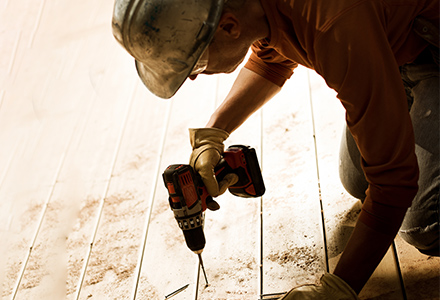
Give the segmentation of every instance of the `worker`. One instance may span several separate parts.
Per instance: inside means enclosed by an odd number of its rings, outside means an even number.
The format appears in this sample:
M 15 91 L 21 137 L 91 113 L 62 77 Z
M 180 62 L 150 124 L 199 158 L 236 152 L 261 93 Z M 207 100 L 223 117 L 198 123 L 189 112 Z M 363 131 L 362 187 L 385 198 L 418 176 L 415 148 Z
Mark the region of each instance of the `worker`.
M 387 251 L 398 232 L 406 241 L 427 255 L 439 255 L 439 195 L 440 191 L 439 132 L 439 0 L 168 0 L 116 0 L 113 18 L 113 31 L 116 38 L 135 59 L 138 73 L 142 81 L 151 92 L 162 98 L 171 98 L 187 78 L 194 79 L 201 74 L 230 73 L 238 67 L 251 49 L 251 53 L 225 100 L 214 112 L 205 128 L 190 129 L 190 139 L 193 149 L 189 162 L 201 176 L 211 196 L 220 195 L 235 179 L 218 184 L 213 173 L 224 149 L 224 140 L 252 114 L 277 94 L 299 65 L 315 70 L 336 93 L 346 111 L 346 126 L 341 144 L 340 178 L 349 193 L 363 201 L 362 208 L 353 232 L 332 274 L 324 273 L 320 284 L 295 287 L 282 299 L 355 299 Z

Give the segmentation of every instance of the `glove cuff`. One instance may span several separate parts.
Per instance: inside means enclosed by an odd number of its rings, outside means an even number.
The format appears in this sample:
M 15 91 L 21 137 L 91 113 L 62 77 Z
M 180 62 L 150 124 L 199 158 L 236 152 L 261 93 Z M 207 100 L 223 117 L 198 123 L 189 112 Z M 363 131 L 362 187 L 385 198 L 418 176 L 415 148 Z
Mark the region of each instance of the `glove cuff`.
M 199 148 L 205 145 L 209 144 L 211 147 L 208 148 L 214 148 L 223 154 L 224 148 L 223 142 L 229 137 L 229 133 L 221 129 L 215 128 L 199 128 L 195 129 L 190 127 L 189 132 L 191 145 L 193 149 Z

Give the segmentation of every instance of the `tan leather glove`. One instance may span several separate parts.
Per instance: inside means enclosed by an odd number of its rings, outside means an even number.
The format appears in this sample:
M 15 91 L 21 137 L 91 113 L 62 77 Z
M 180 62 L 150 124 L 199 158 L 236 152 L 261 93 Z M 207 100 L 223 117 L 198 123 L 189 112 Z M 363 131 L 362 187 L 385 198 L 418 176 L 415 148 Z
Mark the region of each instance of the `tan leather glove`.
M 227 174 L 223 180 L 219 183 L 217 181 L 215 177 L 214 169 L 222 158 L 222 155 L 224 151 L 224 146 L 223 142 L 229 137 L 229 133 L 223 130 L 215 128 L 201 128 L 197 129 L 189 129 L 190 139 L 193 151 L 190 157 L 190 164 L 194 169 L 201 176 L 202 180 L 206 187 L 208 192 L 213 198 L 224 193 L 228 187 L 234 184 L 238 181 L 238 176 L 235 174 Z
M 347 283 L 337 276 L 333 274 L 325 273 L 321 278 L 321 286 L 312 285 L 308 285 L 302 286 L 295 288 L 288 292 L 285 296 L 280 299 L 287 300 L 355 300 L 359 300 L 356 293 L 354 291 Z

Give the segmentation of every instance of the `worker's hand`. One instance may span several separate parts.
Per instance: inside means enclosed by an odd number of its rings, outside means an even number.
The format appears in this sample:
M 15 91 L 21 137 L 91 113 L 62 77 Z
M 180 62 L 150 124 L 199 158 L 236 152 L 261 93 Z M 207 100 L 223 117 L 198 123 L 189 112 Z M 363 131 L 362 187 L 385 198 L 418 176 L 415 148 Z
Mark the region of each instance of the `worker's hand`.
M 314 285 L 308 285 L 302 286 L 295 288 L 288 292 L 285 296 L 280 299 L 287 300 L 332 300 L 336 299 L 341 300 L 359 300 L 356 293 L 354 291 L 347 283 L 337 276 L 333 274 L 325 273 L 321 278 L 321 285 L 318 286 Z
M 203 182 L 205 185 L 209 194 L 214 197 L 220 195 L 226 191 L 228 187 L 234 184 L 238 181 L 238 176 L 235 174 L 227 174 L 223 180 L 219 183 L 217 181 L 215 177 L 214 169 L 222 158 L 222 155 L 224 151 L 224 146 L 223 142 L 229 137 L 229 133 L 223 130 L 215 128 L 201 128 L 197 129 L 189 129 L 190 136 L 190 140 L 193 150 L 190 159 L 190 164 L 201 177 Z

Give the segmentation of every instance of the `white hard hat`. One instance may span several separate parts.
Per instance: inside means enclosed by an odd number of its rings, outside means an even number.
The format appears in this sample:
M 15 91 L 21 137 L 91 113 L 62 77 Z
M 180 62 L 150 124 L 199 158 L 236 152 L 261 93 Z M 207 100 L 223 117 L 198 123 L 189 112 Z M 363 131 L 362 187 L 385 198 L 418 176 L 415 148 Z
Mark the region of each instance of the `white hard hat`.
M 135 58 L 137 71 L 142 81 L 151 92 L 162 98 L 169 98 L 173 96 L 191 73 L 212 39 L 218 24 L 222 11 L 224 0 L 115 0 L 112 23 L 113 34 L 120 44 Z

